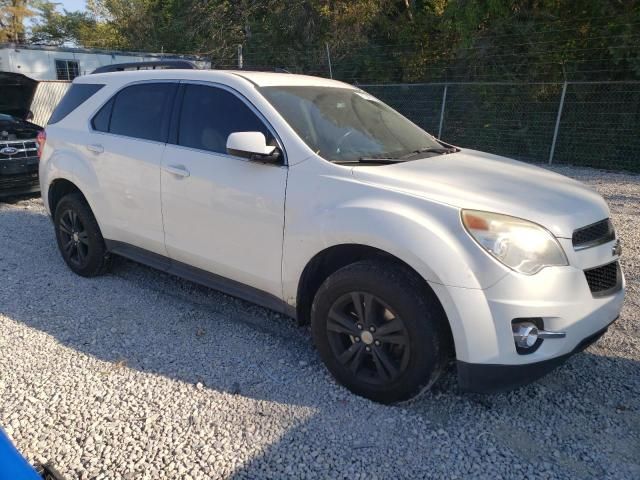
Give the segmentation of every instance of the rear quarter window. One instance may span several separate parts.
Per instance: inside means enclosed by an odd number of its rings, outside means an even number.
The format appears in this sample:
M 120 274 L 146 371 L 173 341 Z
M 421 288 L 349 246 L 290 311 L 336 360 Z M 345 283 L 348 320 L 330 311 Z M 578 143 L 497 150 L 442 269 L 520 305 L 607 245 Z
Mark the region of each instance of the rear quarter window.
M 105 86 L 102 84 L 73 83 L 65 95 L 54 110 L 48 122 L 48 125 L 54 124 L 62 120 L 102 88 Z
M 92 119 L 92 124 L 93 128 L 97 131 L 104 132 L 109 132 L 109 127 L 114 100 L 112 97 L 100 110 Z
M 114 134 L 140 139 L 165 142 L 167 135 L 169 120 L 169 114 L 177 88 L 177 84 L 169 82 L 147 83 L 129 86 L 118 92 L 112 100 L 112 105 L 106 104 L 92 121 L 95 129 L 105 128 L 107 113 L 110 109 L 110 117 L 108 123 L 108 132 Z

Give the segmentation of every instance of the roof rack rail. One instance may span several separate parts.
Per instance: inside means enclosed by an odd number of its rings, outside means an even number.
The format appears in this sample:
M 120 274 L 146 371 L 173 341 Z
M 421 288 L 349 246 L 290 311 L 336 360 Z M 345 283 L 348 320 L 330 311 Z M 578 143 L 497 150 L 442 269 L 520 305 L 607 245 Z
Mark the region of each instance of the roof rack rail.
M 159 61 L 151 61 L 137 62 L 123 63 L 101 66 L 94 70 L 91 74 L 115 72 L 130 70 L 165 69 L 197 69 L 197 66 L 193 62 L 185 60 L 163 60 Z

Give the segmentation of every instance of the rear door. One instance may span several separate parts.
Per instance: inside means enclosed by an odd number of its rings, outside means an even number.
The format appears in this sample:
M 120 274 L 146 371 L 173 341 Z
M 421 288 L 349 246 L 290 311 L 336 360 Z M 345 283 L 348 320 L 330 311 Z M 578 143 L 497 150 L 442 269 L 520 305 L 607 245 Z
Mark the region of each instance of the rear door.
M 135 83 L 122 89 L 101 108 L 92 120 L 92 131 L 86 145 L 93 162 L 99 184 L 100 201 L 104 210 L 101 221 L 107 223 L 103 229 L 108 232 L 109 239 L 125 243 L 166 256 L 161 208 L 160 185 L 160 167 L 168 131 L 170 113 L 177 89 L 177 82 L 156 82 Z
M 236 92 L 221 86 L 185 83 L 181 87 L 181 108 L 178 112 L 175 136 L 165 150 L 162 165 L 162 199 L 166 246 L 171 259 L 252 287 L 282 299 L 281 264 L 287 167 L 283 164 L 265 164 L 226 154 L 226 142 L 230 133 L 244 131 L 261 131 L 270 142 L 276 141 L 273 130 L 255 108 Z

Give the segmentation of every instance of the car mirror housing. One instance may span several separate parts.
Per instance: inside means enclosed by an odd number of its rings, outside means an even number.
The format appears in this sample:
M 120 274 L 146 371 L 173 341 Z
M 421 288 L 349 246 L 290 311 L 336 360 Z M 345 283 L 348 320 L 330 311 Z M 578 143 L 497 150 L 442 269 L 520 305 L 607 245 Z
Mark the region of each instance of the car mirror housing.
M 280 161 L 280 150 L 274 146 L 268 146 L 266 143 L 266 138 L 264 134 L 260 132 L 235 132 L 230 134 L 227 140 L 226 149 L 228 154 L 248 159 L 254 161 L 269 163 L 274 163 Z

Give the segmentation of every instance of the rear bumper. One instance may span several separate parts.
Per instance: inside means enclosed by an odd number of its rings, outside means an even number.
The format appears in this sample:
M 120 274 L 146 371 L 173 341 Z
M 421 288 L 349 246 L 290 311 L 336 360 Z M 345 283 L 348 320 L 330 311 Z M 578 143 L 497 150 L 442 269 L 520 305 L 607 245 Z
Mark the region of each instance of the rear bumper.
M 539 362 L 515 365 L 493 364 L 475 364 L 457 360 L 458 382 L 460 387 L 463 391 L 479 393 L 495 393 L 507 391 L 536 381 L 564 363 L 571 356 L 584 350 L 602 337 L 612 323 L 616 321 L 618 316 L 604 328 L 585 338 L 570 352 L 560 356 Z

